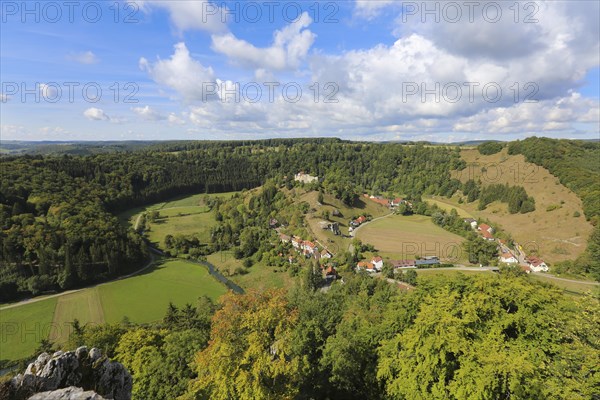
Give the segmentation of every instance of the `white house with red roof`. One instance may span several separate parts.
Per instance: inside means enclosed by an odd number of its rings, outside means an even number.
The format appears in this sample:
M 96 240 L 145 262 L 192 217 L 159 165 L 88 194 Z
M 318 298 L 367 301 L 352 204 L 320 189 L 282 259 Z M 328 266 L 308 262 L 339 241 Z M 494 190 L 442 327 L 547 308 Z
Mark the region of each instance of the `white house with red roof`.
M 508 264 L 516 264 L 519 262 L 517 258 L 511 253 L 509 252 L 505 252 L 500 255 L 500 262 Z
M 533 256 L 529 256 L 526 260 L 529 267 L 533 272 L 546 272 L 550 269 L 549 268 L 545 262 L 541 259 L 537 257 Z

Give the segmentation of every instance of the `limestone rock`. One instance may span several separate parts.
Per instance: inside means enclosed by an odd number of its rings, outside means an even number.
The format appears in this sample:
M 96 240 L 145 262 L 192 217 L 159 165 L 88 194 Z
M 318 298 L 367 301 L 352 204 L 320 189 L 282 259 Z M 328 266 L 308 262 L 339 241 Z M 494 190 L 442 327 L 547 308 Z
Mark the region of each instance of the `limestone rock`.
M 131 399 L 132 379 L 130 374 L 122 364 L 110 360 L 102 355 L 100 350 L 93 348 L 88 351 L 87 347 L 80 347 L 74 351 L 62 352 L 57 352 L 52 355 L 45 353 L 40 354 L 36 360 L 28 366 L 24 373 L 18 375 L 11 380 L 8 388 L 3 388 L 0 393 L 8 392 L 9 399 L 27 399 L 36 393 L 57 391 L 59 389 L 68 389 L 72 391 L 81 388 L 81 393 L 89 392 L 97 397 L 89 397 L 89 399 L 102 399 L 127 400 Z M 88 399 L 83 394 L 72 392 L 81 397 L 73 397 L 73 399 Z M 56 395 L 68 396 L 71 392 L 63 392 Z M 55 397 L 59 399 L 69 399 L 72 397 Z M 36 399 L 44 397 L 33 397 Z
M 93 391 L 85 391 L 81 388 L 73 387 L 67 387 L 69 388 L 60 389 L 53 391 L 46 392 L 35 394 L 27 400 L 106 400 L 105 398 L 99 395 Z

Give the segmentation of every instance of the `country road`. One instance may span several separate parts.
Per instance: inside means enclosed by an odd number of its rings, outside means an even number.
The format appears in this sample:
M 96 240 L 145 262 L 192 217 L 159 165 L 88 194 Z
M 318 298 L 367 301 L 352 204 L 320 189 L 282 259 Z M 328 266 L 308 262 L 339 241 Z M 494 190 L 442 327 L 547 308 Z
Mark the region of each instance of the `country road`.
M 66 291 L 52 295 L 35 297 L 30 299 L 25 300 L 5 306 L 1 307 L 0 311 L 17 307 L 49 299 L 67 295 L 85 290 L 91 288 L 104 285 L 113 282 L 131 277 L 136 275 L 144 271 L 152 266 L 156 260 L 151 248 L 149 245 L 150 251 L 150 259 L 148 263 L 142 268 L 127 275 L 123 276 L 104 282 L 77 289 L 71 290 Z

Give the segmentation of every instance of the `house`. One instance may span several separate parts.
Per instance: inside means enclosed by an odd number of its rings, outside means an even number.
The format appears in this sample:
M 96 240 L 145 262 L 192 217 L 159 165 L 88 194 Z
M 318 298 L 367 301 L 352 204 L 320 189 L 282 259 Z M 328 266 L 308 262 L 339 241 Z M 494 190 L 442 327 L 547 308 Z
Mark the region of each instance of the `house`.
M 464 218 L 463 220 L 464 222 L 469 224 L 470 225 L 472 229 L 477 229 L 477 220 L 476 220 L 472 218 Z
M 359 217 L 352 221 L 351 220 L 351 224 L 355 226 L 356 227 L 360 226 L 362 224 L 367 221 L 367 218 L 364 216 L 359 216 Z
M 533 256 L 526 258 L 526 260 L 529 268 L 534 272 L 546 272 L 550 269 L 549 268 L 545 262 L 541 259 L 537 257 Z
M 269 227 L 273 229 L 278 227 L 279 225 L 279 223 L 277 219 L 273 218 L 271 218 L 269 223 Z
M 396 207 L 405 202 L 402 198 L 394 198 L 390 203 L 391 207 Z
M 521 265 L 521 269 L 526 273 L 529 274 L 531 273 L 531 269 L 530 267 L 525 265 Z
M 313 255 L 315 252 L 317 248 L 315 244 L 309 241 L 303 241 L 301 245 L 301 249 L 304 250 L 305 254 Z
M 405 260 L 391 260 L 390 263 L 395 269 L 400 268 L 416 268 L 416 260 L 412 259 L 409 259 Z
M 369 262 L 363 261 L 362 261 L 357 264 L 357 270 L 365 270 L 365 271 L 373 273 L 377 271 L 376 270 L 373 264 Z
M 383 259 L 379 256 L 375 256 L 371 261 L 371 263 L 376 271 L 381 271 L 383 268 Z
M 439 265 L 440 263 L 439 258 L 436 256 L 428 256 L 421 259 L 416 259 L 415 264 L 417 268 L 435 265 Z
M 279 236 L 281 242 L 285 243 L 289 243 L 291 241 L 291 237 L 287 235 L 280 233 Z
M 483 232 L 487 232 L 491 234 L 493 233 L 493 228 L 486 224 L 480 224 L 478 228 L 479 231 Z
M 489 241 L 493 241 L 495 240 L 493 236 L 489 231 L 485 230 L 481 231 L 480 232 L 483 238 Z
M 301 171 L 299 173 L 295 175 L 294 180 L 300 182 L 308 184 L 319 180 L 318 176 L 312 176 Z
M 508 264 L 514 264 L 518 263 L 518 259 L 511 253 L 509 252 L 505 252 L 500 255 L 500 262 Z
M 332 258 L 332 256 L 330 252 L 326 249 L 323 249 L 321 253 L 320 254 L 321 258 L 324 258 L 328 259 Z

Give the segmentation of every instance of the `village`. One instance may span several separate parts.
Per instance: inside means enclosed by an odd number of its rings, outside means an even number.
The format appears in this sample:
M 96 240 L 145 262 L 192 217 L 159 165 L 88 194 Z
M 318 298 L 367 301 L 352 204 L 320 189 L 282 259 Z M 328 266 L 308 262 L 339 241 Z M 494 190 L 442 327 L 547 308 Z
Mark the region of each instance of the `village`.
M 496 243 L 498 252 L 498 264 L 517 265 L 526 273 L 539 272 L 548 272 L 549 267 L 542 259 L 536 256 L 527 256 L 522 248 L 518 243 L 514 243 L 514 250 L 510 249 L 505 240 L 494 237 L 494 228 L 485 223 L 479 223 L 475 218 L 464 218 L 463 221 L 467 224 L 485 240 Z M 272 220 L 270 224 L 278 233 L 280 242 L 285 244 L 289 243 L 296 254 L 306 259 L 314 259 L 320 267 L 324 279 L 329 282 L 338 278 L 336 264 L 330 261 L 335 255 L 324 246 L 320 247 L 312 241 L 296 236 L 290 236 L 282 233 L 276 220 Z M 450 264 L 443 264 L 437 255 L 418 256 L 407 259 L 385 259 L 376 254 L 369 258 L 359 261 L 356 265 L 355 270 L 374 274 L 383 272 L 385 262 L 392 267 L 394 272 L 399 272 L 406 269 L 434 268 L 444 266 L 454 266 Z M 397 211 L 401 205 L 409 209 L 414 206 L 411 202 L 400 197 L 389 199 L 379 196 L 363 194 L 364 199 L 388 208 L 392 212 Z M 351 219 L 348 224 L 348 238 L 352 238 L 357 229 L 373 219 L 369 214 L 363 214 Z M 324 230 L 330 230 L 335 236 L 343 236 L 338 222 L 322 221 L 318 225 Z M 305 184 L 317 182 L 320 178 L 301 172 L 294 176 L 295 181 Z M 287 259 L 290 264 L 296 262 L 296 258 L 291 253 Z

